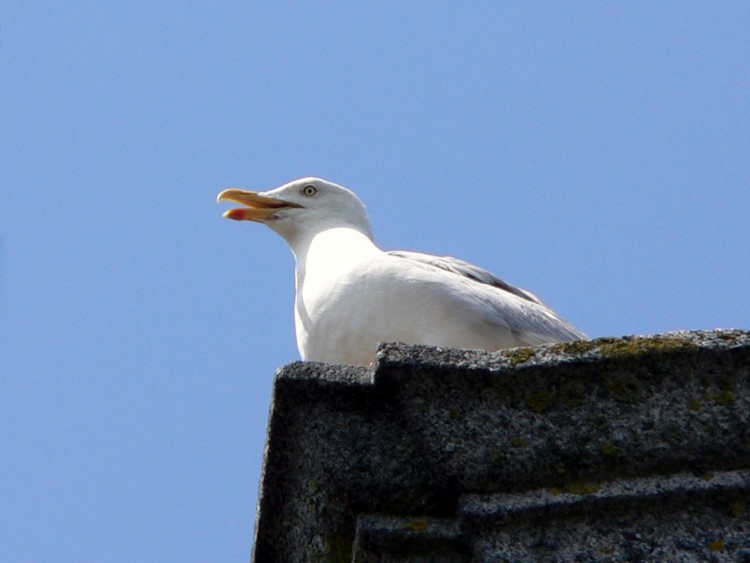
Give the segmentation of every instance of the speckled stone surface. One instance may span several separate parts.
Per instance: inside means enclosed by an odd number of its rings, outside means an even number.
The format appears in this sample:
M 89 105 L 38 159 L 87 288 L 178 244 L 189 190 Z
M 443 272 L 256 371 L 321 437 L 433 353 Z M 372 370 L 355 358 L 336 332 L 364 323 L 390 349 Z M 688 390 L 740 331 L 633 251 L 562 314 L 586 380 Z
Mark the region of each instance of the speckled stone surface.
M 595 560 L 750 560 L 748 500 L 750 459 L 750 332 L 736 330 L 679 332 L 649 337 L 630 337 L 488 352 L 384 344 L 371 368 L 296 362 L 278 371 L 270 417 L 253 553 L 255 561 L 519 561 L 537 558 L 552 561 Z
M 359 516 L 355 545 L 355 561 L 602 561 L 750 561 L 750 520 L 744 514 L 750 495 L 750 471 L 733 471 L 697 475 L 688 474 L 581 483 L 571 492 L 555 487 L 520 493 L 489 495 L 466 495 L 460 500 L 455 519 L 445 519 L 367 515 Z

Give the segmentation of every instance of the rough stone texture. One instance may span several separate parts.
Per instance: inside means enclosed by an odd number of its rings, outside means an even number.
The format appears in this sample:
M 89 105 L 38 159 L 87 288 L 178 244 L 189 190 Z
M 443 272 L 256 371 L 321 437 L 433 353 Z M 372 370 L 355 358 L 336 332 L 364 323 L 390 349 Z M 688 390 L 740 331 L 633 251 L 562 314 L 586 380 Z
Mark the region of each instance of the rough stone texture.
M 254 557 L 256 561 L 508 561 L 643 560 L 661 561 L 750 560 L 750 424 L 750 332 L 733 330 L 605 339 L 494 352 L 456 350 L 391 344 L 383 345 L 372 368 L 296 362 L 277 373 L 269 426 L 257 519 Z
M 403 518 L 366 515 L 358 518 L 355 561 L 647 561 L 750 561 L 750 520 L 742 516 L 749 499 L 750 471 L 736 471 L 702 475 L 680 474 L 666 477 L 620 480 L 604 483 L 589 483 L 586 489 L 571 493 L 555 487 L 523 493 L 500 495 L 467 495 L 461 499 L 454 521 L 429 518 Z

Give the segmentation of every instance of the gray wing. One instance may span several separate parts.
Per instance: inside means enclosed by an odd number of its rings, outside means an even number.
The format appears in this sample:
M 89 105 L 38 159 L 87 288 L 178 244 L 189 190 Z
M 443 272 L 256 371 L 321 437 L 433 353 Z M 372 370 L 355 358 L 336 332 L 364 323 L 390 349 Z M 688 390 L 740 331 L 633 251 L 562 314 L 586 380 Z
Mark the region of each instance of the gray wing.
M 513 294 L 521 298 L 540 305 L 545 305 L 534 294 L 503 281 L 490 272 L 465 261 L 447 256 L 439 256 L 410 251 L 387 251 L 387 254 L 430 265 L 475 281 L 495 287 Z
M 412 261 L 460 276 L 469 282 L 494 287 L 524 300 L 514 305 L 508 300 L 498 300 L 490 298 L 486 302 L 488 311 L 495 311 L 488 318 L 488 322 L 507 331 L 513 339 L 500 347 L 535 345 L 550 342 L 557 342 L 587 339 L 587 336 L 550 309 L 532 293 L 512 285 L 500 279 L 490 272 L 467 262 L 452 257 L 432 255 L 409 251 L 388 251 L 388 255 Z M 481 299 L 483 295 L 487 295 L 483 290 L 476 294 Z

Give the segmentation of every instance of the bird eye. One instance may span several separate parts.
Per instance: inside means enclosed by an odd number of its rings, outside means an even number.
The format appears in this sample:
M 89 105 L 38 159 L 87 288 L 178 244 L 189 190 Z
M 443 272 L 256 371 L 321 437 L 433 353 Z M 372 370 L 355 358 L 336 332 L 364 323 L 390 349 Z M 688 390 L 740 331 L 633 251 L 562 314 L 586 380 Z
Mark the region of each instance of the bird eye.
M 306 196 L 311 197 L 315 195 L 318 191 L 318 190 L 315 186 L 311 185 L 307 185 L 302 189 L 302 193 Z

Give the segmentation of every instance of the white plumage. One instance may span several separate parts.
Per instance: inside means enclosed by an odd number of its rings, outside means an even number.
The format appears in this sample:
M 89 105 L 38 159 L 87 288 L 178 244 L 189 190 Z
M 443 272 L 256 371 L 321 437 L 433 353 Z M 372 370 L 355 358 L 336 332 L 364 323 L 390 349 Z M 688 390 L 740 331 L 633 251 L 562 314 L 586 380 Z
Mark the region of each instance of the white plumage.
M 303 360 L 367 365 L 373 360 L 378 343 L 389 341 L 462 348 L 497 349 L 583 339 L 587 337 L 556 314 L 531 293 L 508 284 L 487 271 L 458 259 L 404 251 L 385 252 L 375 245 L 364 206 L 354 193 L 343 187 L 318 178 L 303 178 L 263 193 L 234 189 L 224 190 L 217 199 L 235 201 L 250 206 L 226 211 L 224 217 L 262 222 L 278 233 L 288 242 L 296 261 L 295 323 L 298 348 Z

